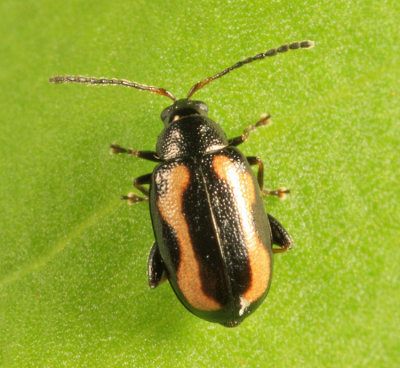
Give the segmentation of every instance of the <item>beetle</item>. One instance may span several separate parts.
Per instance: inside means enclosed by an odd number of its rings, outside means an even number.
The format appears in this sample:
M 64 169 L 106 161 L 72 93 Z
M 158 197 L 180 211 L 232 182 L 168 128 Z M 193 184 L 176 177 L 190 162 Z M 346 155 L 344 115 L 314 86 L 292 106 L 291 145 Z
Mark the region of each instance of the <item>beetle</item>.
M 131 204 L 148 200 L 155 239 L 148 258 L 147 273 L 150 287 L 154 288 L 167 278 L 179 300 L 192 314 L 211 322 L 216 322 L 228 327 L 236 327 L 263 302 L 270 287 L 274 253 L 286 251 L 292 247 L 293 241 L 282 225 L 271 215 L 266 213 L 261 194 L 282 197 L 290 191 L 284 188 L 272 191 L 263 189 L 263 163 L 257 156 L 245 157 L 236 147 L 245 141 L 253 130 L 268 123 L 270 116 L 263 115 L 257 123 L 246 128 L 240 136 L 228 139 L 220 126 L 208 117 L 208 106 L 203 102 L 190 99 L 193 94 L 210 82 L 245 64 L 291 50 L 313 48 L 312 40 L 291 43 L 245 59 L 220 72 L 197 83 L 191 88 L 186 98 L 177 100 L 173 94 L 165 89 L 124 80 L 73 76 L 57 76 L 50 78 L 50 82 L 59 83 L 68 82 L 103 85 L 121 85 L 157 93 L 173 100 L 173 104 L 164 109 L 160 115 L 165 127 L 158 137 L 156 151 L 140 151 L 123 148 L 116 144 L 111 145 L 112 152 L 116 154 L 124 153 L 158 163 L 153 172 L 134 179 L 134 185 L 145 197 L 131 193 L 121 197 Z M 254 165 L 258 166 L 257 178 L 250 167 Z

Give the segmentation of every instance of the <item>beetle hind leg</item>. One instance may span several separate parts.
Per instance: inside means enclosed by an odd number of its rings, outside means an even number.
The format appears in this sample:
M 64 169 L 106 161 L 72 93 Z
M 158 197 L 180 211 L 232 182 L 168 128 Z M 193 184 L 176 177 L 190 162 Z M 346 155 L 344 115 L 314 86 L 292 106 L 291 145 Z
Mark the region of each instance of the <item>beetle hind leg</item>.
M 156 242 L 154 242 L 149 254 L 147 266 L 147 271 L 148 281 L 151 288 L 155 288 L 163 282 L 166 278 L 166 273 L 164 263 L 162 259 Z
M 289 234 L 279 222 L 279 221 L 269 214 L 268 213 L 268 217 L 270 224 L 272 235 L 272 243 L 280 247 L 281 248 L 274 248 L 272 249 L 273 253 L 279 253 L 284 252 L 292 248 L 293 244 L 293 241 Z

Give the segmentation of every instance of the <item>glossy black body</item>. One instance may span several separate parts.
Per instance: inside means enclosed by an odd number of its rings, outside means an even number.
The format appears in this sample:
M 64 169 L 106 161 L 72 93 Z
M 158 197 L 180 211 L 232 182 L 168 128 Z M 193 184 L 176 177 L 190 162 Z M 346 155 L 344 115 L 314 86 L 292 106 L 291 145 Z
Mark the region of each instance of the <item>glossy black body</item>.
M 166 127 L 159 136 L 157 144 L 157 154 L 162 162 L 154 170 L 150 187 L 150 210 L 157 247 L 167 276 L 176 294 L 185 307 L 199 317 L 231 327 L 235 326 L 258 307 L 267 294 L 272 274 L 272 238 L 270 224 L 264 208 L 259 186 L 251 168 L 246 159 L 237 148 L 230 146 L 225 134 L 217 124 L 208 118 L 205 104 L 199 101 L 180 100 L 163 112 L 162 117 Z M 249 236 L 259 239 L 270 262 L 259 265 L 269 269 L 262 270 L 268 277 L 257 294 L 256 300 L 246 300 L 243 296 L 252 284 L 256 283 L 254 271 L 256 266 L 250 266 L 249 253 Z M 246 187 L 240 185 L 235 191 L 229 183 L 229 178 L 223 180 L 217 172 L 219 168 L 215 156 L 230 167 L 226 175 L 234 175 L 238 178 L 245 178 Z M 251 222 L 247 227 L 254 226 L 256 234 L 247 236 L 242 212 L 251 207 L 244 215 Z M 219 304 L 220 308 L 209 310 L 207 300 L 202 304 L 201 298 L 203 294 Z M 160 199 L 170 194 L 181 186 L 182 190 L 172 194 L 171 201 L 163 204 L 160 211 Z M 194 291 L 187 291 L 187 284 L 197 284 L 195 278 L 199 278 L 200 289 L 193 285 Z M 193 252 L 186 262 L 182 260 L 182 254 L 191 248 Z M 254 199 L 249 207 L 243 202 L 249 199 L 247 192 L 254 194 Z M 185 281 L 185 291 L 178 280 L 188 276 L 192 281 Z M 197 301 L 197 305 L 184 295 L 188 292 L 192 293 Z M 181 200 L 179 210 L 169 209 Z M 185 186 L 181 181 L 181 172 L 186 175 Z M 243 194 L 243 198 L 234 198 Z M 182 222 L 186 222 L 186 226 L 182 227 Z

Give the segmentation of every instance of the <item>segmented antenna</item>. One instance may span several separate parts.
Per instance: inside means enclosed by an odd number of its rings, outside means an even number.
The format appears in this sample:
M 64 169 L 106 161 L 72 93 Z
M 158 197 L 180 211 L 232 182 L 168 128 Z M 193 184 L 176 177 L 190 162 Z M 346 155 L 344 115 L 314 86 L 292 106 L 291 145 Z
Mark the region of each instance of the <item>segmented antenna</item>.
M 110 79 L 102 78 L 98 78 L 79 76 L 68 76 L 55 76 L 50 78 L 48 82 L 57 83 L 76 83 L 98 85 L 120 85 L 128 87 L 132 87 L 137 89 L 149 91 L 169 98 L 176 102 L 175 96 L 170 92 L 163 88 L 153 87 L 155 86 L 149 86 L 126 80 L 122 79 L 116 79 L 114 78 Z
M 264 53 L 261 53 L 238 62 L 230 67 L 226 68 L 221 72 L 211 77 L 209 77 L 195 84 L 190 90 L 187 97 L 188 99 L 195 93 L 200 89 L 210 82 L 223 76 L 231 71 L 254 61 L 263 59 L 269 56 L 272 56 L 292 50 L 303 48 L 308 49 L 314 47 L 314 42 L 307 40 L 308 41 L 294 42 L 289 44 L 283 45 L 275 49 L 271 49 Z

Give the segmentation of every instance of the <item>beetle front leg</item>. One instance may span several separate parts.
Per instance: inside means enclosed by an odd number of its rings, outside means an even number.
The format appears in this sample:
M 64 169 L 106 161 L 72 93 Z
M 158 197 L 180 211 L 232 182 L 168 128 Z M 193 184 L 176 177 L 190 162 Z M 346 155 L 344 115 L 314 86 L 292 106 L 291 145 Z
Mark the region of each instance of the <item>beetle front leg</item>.
M 246 141 L 252 131 L 259 127 L 267 125 L 271 116 L 272 115 L 262 114 L 260 117 L 259 121 L 253 125 L 248 126 L 245 130 L 244 128 L 243 134 L 240 136 L 232 138 L 228 141 L 229 146 L 237 146 Z
M 130 193 L 127 195 L 122 196 L 121 199 L 126 200 L 128 200 L 128 204 L 132 204 L 149 200 L 149 190 L 142 186 L 147 184 L 150 185 L 152 177 L 151 173 L 139 177 L 134 180 L 134 186 L 141 192 L 146 196 L 144 197 L 140 197 L 133 193 Z
M 273 253 L 280 253 L 285 251 L 291 249 L 293 245 L 293 241 L 288 233 L 284 228 L 279 222 L 279 221 L 269 214 L 268 213 L 268 217 L 270 224 L 272 235 L 272 244 L 278 245 L 281 248 L 274 248 L 272 249 Z
M 155 288 L 163 282 L 166 278 L 166 273 L 164 263 L 162 259 L 156 242 L 154 242 L 149 254 L 147 266 L 147 271 L 148 281 L 151 288 Z
M 152 151 L 139 151 L 131 149 L 128 149 L 121 147 L 117 144 L 111 144 L 110 146 L 112 155 L 113 154 L 119 154 L 124 153 L 130 155 L 136 156 L 136 157 L 156 162 L 163 162 L 163 160 L 159 158 L 156 152 Z

